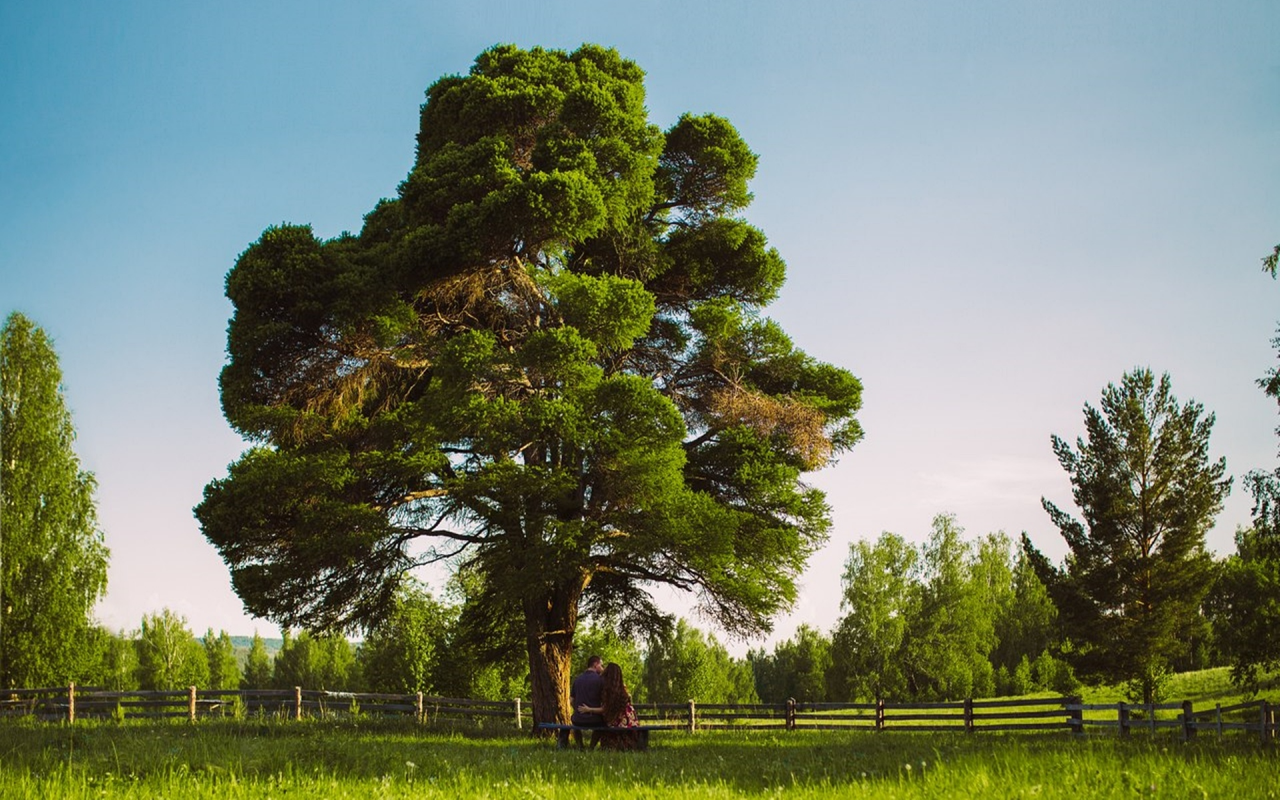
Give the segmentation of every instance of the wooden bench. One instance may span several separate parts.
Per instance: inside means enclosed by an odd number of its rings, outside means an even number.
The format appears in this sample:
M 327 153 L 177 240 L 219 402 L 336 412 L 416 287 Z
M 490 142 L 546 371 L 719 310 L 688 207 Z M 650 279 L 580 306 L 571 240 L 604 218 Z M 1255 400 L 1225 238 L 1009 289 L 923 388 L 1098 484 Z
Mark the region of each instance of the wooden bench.
M 568 746 L 568 738 L 570 733 L 577 732 L 588 734 L 608 733 L 613 734 L 633 734 L 635 738 L 635 745 L 633 749 L 642 750 L 648 750 L 650 732 L 654 730 L 661 730 L 666 729 L 660 726 L 616 727 L 601 727 L 580 726 L 558 723 L 543 722 L 537 723 L 536 728 L 556 732 L 557 747 L 562 749 Z

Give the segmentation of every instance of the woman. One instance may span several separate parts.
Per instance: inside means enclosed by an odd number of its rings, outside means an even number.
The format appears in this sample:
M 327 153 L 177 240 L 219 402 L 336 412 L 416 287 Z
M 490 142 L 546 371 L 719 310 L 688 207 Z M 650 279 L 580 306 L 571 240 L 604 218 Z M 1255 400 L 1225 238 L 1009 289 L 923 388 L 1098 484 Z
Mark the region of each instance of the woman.
M 602 674 L 603 686 L 599 708 L 579 704 L 578 711 L 583 714 L 599 714 L 603 716 L 606 726 L 613 728 L 636 728 L 639 724 L 637 716 L 632 703 L 630 694 L 624 682 L 621 667 L 616 663 L 609 663 Z M 612 731 L 601 731 L 599 735 L 600 747 L 608 749 L 634 749 L 638 743 L 637 734 Z

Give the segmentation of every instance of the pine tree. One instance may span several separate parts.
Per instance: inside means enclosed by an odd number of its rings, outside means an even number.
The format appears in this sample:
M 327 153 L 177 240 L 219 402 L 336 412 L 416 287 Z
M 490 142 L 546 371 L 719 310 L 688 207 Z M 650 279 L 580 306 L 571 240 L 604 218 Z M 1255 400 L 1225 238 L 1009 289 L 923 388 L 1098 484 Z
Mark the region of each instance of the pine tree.
M 1027 554 L 1054 598 L 1073 646 L 1075 664 L 1083 675 L 1130 682 L 1144 702 L 1153 702 L 1162 677 L 1205 629 L 1200 607 L 1212 580 L 1213 562 L 1205 547 L 1205 536 L 1231 487 L 1223 458 L 1211 463 L 1207 450 L 1214 417 L 1193 400 L 1181 406 L 1173 395 L 1168 374 L 1157 380 L 1149 369 L 1137 369 L 1104 390 L 1100 410 L 1085 404 L 1086 437 L 1078 439 L 1075 448 L 1054 435 L 1052 448 L 1073 484 L 1073 497 L 1084 518 L 1082 523 L 1047 500 L 1041 502 L 1071 549 L 1064 568 L 1055 570 L 1032 548 Z

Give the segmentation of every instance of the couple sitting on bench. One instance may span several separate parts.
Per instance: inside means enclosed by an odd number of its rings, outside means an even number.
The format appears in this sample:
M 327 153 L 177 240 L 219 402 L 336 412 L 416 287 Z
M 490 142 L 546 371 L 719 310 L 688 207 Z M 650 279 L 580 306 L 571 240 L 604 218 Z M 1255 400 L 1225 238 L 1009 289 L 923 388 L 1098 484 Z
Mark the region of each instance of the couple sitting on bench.
M 636 728 L 639 723 L 623 678 L 621 667 L 614 662 L 604 666 L 600 656 L 594 655 L 589 658 L 586 670 L 573 681 L 570 694 L 570 705 L 573 711 L 571 721 L 574 726 L 593 728 Z M 640 743 L 638 732 L 600 730 L 592 732 L 590 747 L 598 745 L 603 749 L 636 749 Z M 561 747 L 567 746 L 570 730 L 561 730 Z M 573 730 L 575 743 L 581 748 L 583 744 L 581 731 Z

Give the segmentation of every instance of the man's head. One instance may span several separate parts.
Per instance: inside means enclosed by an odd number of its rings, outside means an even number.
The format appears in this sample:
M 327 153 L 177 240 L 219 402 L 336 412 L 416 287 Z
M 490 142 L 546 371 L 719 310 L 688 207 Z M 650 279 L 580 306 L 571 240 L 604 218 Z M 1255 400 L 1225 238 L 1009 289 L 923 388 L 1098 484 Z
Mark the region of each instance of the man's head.
M 598 655 L 593 655 L 589 657 L 587 664 L 587 670 L 599 673 L 603 673 L 604 667 L 602 657 Z

